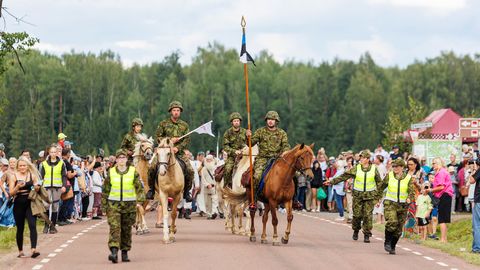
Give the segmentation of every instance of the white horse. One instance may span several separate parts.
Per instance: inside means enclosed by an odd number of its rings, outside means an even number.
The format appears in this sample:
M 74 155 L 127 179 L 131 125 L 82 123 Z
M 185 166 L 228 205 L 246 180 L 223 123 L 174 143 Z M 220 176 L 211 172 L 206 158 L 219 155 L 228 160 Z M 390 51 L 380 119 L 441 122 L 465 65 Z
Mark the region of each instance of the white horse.
M 155 186 L 160 198 L 160 202 L 163 212 L 163 235 L 164 233 L 163 241 L 167 244 L 175 241 L 175 234 L 177 230 L 175 223 L 177 216 L 177 205 L 182 197 L 184 186 L 184 175 L 181 167 L 177 160 L 173 151 L 173 144 L 169 138 L 164 138 L 156 149 L 157 163 L 159 166 L 157 180 Z M 172 222 L 170 226 L 168 224 L 168 197 L 174 198 L 171 207 L 171 218 Z
M 222 199 L 223 203 L 219 205 L 224 205 L 225 209 L 226 216 L 225 227 L 226 230 L 231 230 L 232 234 L 248 235 L 250 224 L 250 215 L 247 214 L 246 228 L 243 227 L 243 215 L 246 210 L 248 206 L 248 203 L 234 204 L 233 202 L 228 204 L 227 200 L 223 200 Z M 249 170 L 250 163 L 249 159 L 248 146 L 247 146 L 242 149 L 242 159 L 238 163 L 232 177 L 232 186 L 231 190 L 236 193 L 240 193 L 245 192 L 245 188 L 241 184 L 241 180 L 242 176 L 245 171 Z M 252 163 L 258 153 L 258 146 L 256 145 L 252 147 Z M 221 195 L 223 199 L 223 188 L 216 189 Z
M 148 177 L 149 162 L 153 155 L 154 142 L 152 138 L 148 138 L 147 134 L 136 134 L 137 143 L 136 143 L 133 155 L 133 164 L 136 170 L 139 174 L 140 178 L 143 183 L 145 192 L 149 190 L 147 177 Z M 144 234 L 149 232 L 145 218 L 146 208 L 149 202 L 145 202 L 141 207 L 137 207 L 135 227 L 138 235 Z

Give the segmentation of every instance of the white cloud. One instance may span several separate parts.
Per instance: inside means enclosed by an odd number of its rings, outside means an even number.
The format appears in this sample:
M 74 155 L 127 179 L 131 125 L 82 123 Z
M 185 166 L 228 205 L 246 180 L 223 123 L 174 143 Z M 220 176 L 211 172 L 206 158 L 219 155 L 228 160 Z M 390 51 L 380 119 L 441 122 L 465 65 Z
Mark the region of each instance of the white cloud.
M 255 47 L 249 45 L 248 36 L 247 39 L 247 49 L 251 54 L 256 53 L 261 50 L 265 49 L 272 53 L 274 57 L 277 61 L 282 62 L 286 60 L 294 60 L 292 59 L 307 61 L 314 57 L 314 55 L 310 48 L 309 44 L 303 36 L 298 34 L 280 33 L 261 33 L 261 34 L 252 35 L 251 39 L 254 40 Z
M 366 0 L 370 4 L 377 4 L 390 5 L 394 7 L 415 8 L 419 8 L 424 9 L 432 13 L 440 15 L 445 15 L 458 10 L 464 9 L 467 5 L 467 0 Z
M 125 40 L 123 41 L 118 41 L 113 44 L 118 47 L 128 49 L 151 49 L 155 48 L 155 45 L 145 40 Z
M 68 52 L 74 48 L 74 46 L 65 44 L 55 44 L 43 42 L 39 42 L 33 47 L 36 49 L 47 52 L 57 54 L 61 54 L 67 52 Z
M 374 60 L 380 63 L 389 65 L 394 64 L 396 54 L 395 49 L 391 44 L 384 40 L 378 35 L 372 35 L 370 39 L 362 40 L 341 40 L 328 42 L 327 46 L 327 50 L 331 55 L 336 56 L 342 59 L 358 60 L 361 55 L 368 51 L 372 56 Z

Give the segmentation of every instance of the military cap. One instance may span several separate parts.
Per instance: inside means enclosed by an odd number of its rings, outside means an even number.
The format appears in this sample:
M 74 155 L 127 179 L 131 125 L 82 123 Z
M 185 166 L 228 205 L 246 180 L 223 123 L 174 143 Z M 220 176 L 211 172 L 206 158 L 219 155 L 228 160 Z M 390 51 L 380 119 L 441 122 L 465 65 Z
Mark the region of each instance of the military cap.
M 116 151 L 116 155 L 117 159 L 120 155 L 123 155 L 127 157 L 128 156 L 127 152 L 123 149 L 120 149 Z
M 402 159 L 399 158 L 392 161 L 392 167 L 398 167 L 396 166 L 404 167 L 406 166 L 405 161 Z
M 243 120 L 241 115 L 239 114 L 241 113 L 235 112 L 234 112 L 230 114 L 229 120 L 231 123 L 234 119 L 238 119 L 242 121 Z
M 181 103 L 178 101 L 172 101 L 169 105 L 169 107 L 168 112 L 169 112 L 174 108 L 178 108 L 182 111 L 183 111 L 183 107 Z
M 362 157 L 367 158 L 369 159 L 371 156 L 370 152 L 365 150 L 362 151 L 358 154 Z
M 265 116 L 265 122 L 268 119 L 272 119 L 278 121 L 276 122 L 280 122 L 280 119 L 279 114 L 275 111 L 269 111 Z
M 142 119 L 138 118 L 134 118 L 132 121 L 132 127 L 138 125 L 144 126 L 143 125 L 143 123 Z

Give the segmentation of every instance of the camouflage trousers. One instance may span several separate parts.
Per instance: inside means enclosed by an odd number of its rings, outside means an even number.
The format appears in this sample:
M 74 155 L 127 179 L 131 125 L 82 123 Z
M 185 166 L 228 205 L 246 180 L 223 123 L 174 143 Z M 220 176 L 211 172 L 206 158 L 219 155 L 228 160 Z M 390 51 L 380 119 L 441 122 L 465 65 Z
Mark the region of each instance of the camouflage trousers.
M 352 229 L 355 231 L 359 231 L 361 228 L 365 236 L 366 235 L 370 236 L 372 235 L 371 231 L 373 226 L 372 222 L 373 210 L 376 201 L 373 199 L 365 200 L 360 198 L 356 196 L 353 196 L 353 210 Z
M 254 173 L 253 178 L 255 190 L 256 190 L 259 184 L 264 170 L 268 162 L 269 158 L 259 157 L 257 157 L 254 162 Z
M 132 239 L 132 227 L 135 222 L 136 216 L 136 207 L 135 209 L 136 202 L 124 202 L 108 201 L 107 215 L 109 227 L 109 239 L 108 244 L 109 248 L 115 247 L 120 249 L 128 251 L 131 249 Z
M 225 162 L 224 166 L 224 184 L 225 188 L 227 186 L 231 187 L 232 183 L 233 172 L 235 165 L 235 158 L 229 156 Z
M 385 231 L 391 232 L 394 236 L 398 238 L 401 236 L 406 219 L 408 211 L 408 203 L 399 203 L 388 200 L 384 200 L 384 214 L 386 223 L 385 224 Z

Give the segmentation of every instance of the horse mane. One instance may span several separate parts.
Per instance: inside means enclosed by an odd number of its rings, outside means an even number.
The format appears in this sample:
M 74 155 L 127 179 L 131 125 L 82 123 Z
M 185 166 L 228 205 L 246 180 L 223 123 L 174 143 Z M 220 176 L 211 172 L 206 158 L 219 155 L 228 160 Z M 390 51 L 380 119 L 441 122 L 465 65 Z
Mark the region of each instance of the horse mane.
M 303 149 L 300 150 L 301 144 L 297 144 L 296 146 L 289 150 L 285 152 L 284 156 L 286 157 L 292 155 L 297 154 L 298 151 L 302 151 L 302 155 L 303 153 L 303 152 L 307 151 L 314 155 L 313 150 L 307 145 L 305 143 Z
M 150 141 L 147 135 L 143 133 L 138 133 L 140 134 L 135 134 L 135 137 L 137 140 L 136 144 L 135 144 L 133 156 L 141 155 L 140 154 L 140 150 L 142 142 L 146 141 Z

